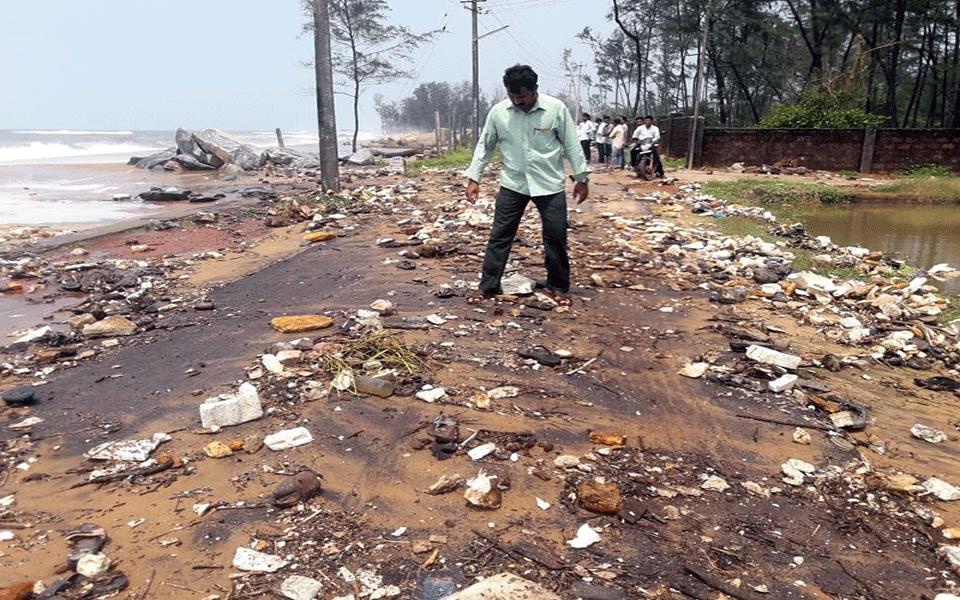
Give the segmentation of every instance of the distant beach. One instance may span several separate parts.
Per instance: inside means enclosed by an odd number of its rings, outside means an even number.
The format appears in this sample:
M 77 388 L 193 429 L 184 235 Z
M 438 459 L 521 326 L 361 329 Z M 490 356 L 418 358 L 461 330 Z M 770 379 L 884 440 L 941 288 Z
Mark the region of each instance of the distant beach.
M 169 205 L 141 201 L 136 196 L 154 186 L 179 186 L 185 188 L 217 182 L 221 174 L 209 171 L 155 172 L 136 168 L 127 164 L 132 156 L 144 157 L 175 145 L 175 131 L 0 130 L 0 227 L 19 226 L 41 226 L 83 229 L 125 220 L 156 217 L 169 210 Z M 226 131 L 231 135 L 259 150 L 278 146 L 276 131 Z M 313 132 L 291 131 L 282 133 L 285 147 L 313 153 L 318 152 L 318 135 Z M 340 155 L 349 154 L 352 132 L 341 131 L 340 136 Z M 129 199 L 113 200 L 116 195 L 129 195 Z M 368 133 L 363 139 L 373 138 Z

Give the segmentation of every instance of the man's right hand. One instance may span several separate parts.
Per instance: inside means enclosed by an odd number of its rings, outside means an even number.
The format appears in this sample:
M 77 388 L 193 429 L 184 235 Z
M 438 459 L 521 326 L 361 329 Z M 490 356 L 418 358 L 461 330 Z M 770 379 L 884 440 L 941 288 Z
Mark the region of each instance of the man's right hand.
M 465 195 L 467 200 L 472 203 L 475 203 L 479 196 L 479 192 L 480 188 L 478 182 L 470 180 L 466 188 Z

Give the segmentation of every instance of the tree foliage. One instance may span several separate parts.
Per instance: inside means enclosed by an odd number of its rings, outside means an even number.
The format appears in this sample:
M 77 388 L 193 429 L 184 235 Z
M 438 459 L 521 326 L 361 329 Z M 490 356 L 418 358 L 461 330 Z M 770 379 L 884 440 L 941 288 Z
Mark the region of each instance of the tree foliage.
M 356 152 L 359 127 L 359 101 L 363 89 L 368 86 L 386 83 L 411 76 L 400 66 L 410 61 L 416 48 L 430 39 L 433 33 L 415 34 L 406 27 L 387 24 L 390 8 L 386 0 L 328 0 L 333 51 L 333 68 L 336 76 L 335 85 L 353 99 L 354 132 L 351 146 Z M 304 0 L 304 8 L 308 11 L 312 10 L 309 0 Z M 304 27 L 312 28 L 312 21 Z
M 882 116 L 868 114 L 862 108 L 862 99 L 848 92 L 836 92 L 826 90 L 817 92 L 803 92 L 795 102 L 784 104 L 778 107 L 768 116 L 761 121 L 759 125 L 766 128 L 803 128 L 826 129 L 861 128 L 869 124 L 878 124 L 886 119 Z
M 605 38 L 586 28 L 576 37 L 592 49 L 596 78 L 584 110 L 595 113 L 599 107 L 612 106 L 620 113 L 691 113 L 698 55 L 703 51 L 707 67 L 701 113 L 722 125 L 739 126 L 778 122 L 816 123 L 820 126 L 873 122 L 879 114 L 887 125 L 909 127 L 960 127 L 960 2 L 953 0 L 676 0 L 666 3 L 655 0 L 610 0 L 608 19 L 618 27 Z M 814 105 L 831 112 L 818 118 L 809 112 Z M 700 48 L 703 28 L 707 32 L 705 48 Z
M 902 127 L 960 127 L 960 0 L 610 0 L 607 20 L 617 26 L 605 37 L 586 27 L 575 39 L 592 49 L 592 69 L 573 64 L 566 52 L 559 65 L 571 82 L 565 102 L 575 111 L 616 115 L 691 113 L 696 101 L 708 122 L 726 126 L 858 127 L 875 122 Z M 450 87 L 450 97 L 440 83 L 422 85 L 411 98 L 377 105 L 384 124 L 433 128 L 433 111 L 441 110 L 445 124 L 454 112 L 467 116 L 470 91 Z M 695 100 L 698 57 L 705 59 L 703 95 Z M 386 0 L 329 0 L 381 4 Z
M 463 130 L 470 126 L 473 111 L 472 84 L 466 81 L 454 87 L 445 82 L 435 82 L 423 83 L 413 90 L 412 95 L 397 102 L 384 102 L 382 95 L 375 98 L 375 105 L 383 127 L 387 130 L 402 131 L 406 130 L 429 131 L 435 129 L 436 113 L 440 115 L 442 126 Z

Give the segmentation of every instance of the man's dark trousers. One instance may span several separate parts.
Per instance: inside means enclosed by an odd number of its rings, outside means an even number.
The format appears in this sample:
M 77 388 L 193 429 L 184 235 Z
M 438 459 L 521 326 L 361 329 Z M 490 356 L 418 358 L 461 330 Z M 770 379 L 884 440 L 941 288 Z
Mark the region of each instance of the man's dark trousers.
M 479 289 L 484 294 L 500 293 L 501 281 L 513 242 L 527 204 L 532 200 L 540 213 L 547 275 L 546 287 L 565 293 L 569 292 L 570 280 L 570 270 L 567 245 L 567 216 L 566 195 L 564 191 L 544 196 L 529 196 L 500 186 L 497 199 L 493 223 L 486 250 Z

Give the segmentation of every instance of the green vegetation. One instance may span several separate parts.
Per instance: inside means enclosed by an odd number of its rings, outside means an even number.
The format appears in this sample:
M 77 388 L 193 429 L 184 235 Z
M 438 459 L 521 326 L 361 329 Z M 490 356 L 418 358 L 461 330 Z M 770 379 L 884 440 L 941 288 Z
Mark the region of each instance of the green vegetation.
M 425 168 L 450 168 L 467 167 L 472 159 L 473 147 L 469 145 L 462 144 L 454 147 L 444 152 L 437 156 L 415 161 L 408 163 L 408 174 L 412 176 L 419 176 Z
M 899 173 L 896 178 L 887 184 L 874 188 L 873 192 L 902 196 L 910 196 L 915 202 L 930 203 L 960 203 L 960 178 L 941 165 L 915 165 Z
M 869 124 L 878 124 L 886 121 L 885 117 L 870 114 L 858 107 L 863 104 L 858 95 L 849 92 L 824 90 L 824 91 L 802 93 L 795 103 L 781 105 L 759 123 L 758 128 L 793 128 L 836 129 L 861 128 Z
M 741 179 L 731 182 L 711 182 L 704 184 L 703 191 L 727 202 L 758 206 L 763 206 L 780 215 L 786 213 L 796 212 L 796 208 L 812 204 L 832 204 L 851 203 L 856 199 L 853 193 L 822 184 L 790 183 L 774 180 L 762 180 Z
M 960 295 L 943 295 L 944 299 L 948 302 L 948 306 L 944 310 L 941 315 L 940 321 L 943 323 L 947 323 L 960 318 Z
M 936 164 L 924 164 L 920 165 L 914 165 L 900 172 L 899 175 L 903 177 L 919 178 L 923 177 L 944 178 L 954 177 L 954 173 L 942 165 Z
M 665 169 L 670 168 L 670 169 L 677 168 L 686 168 L 687 164 L 687 158 L 683 157 L 673 158 L 661 157 L 662 164 Z

